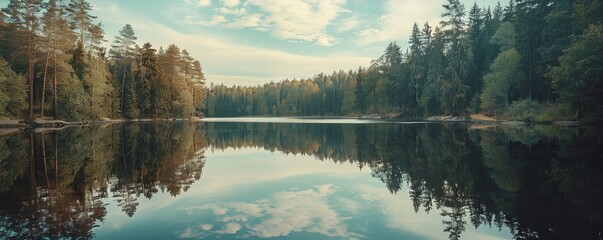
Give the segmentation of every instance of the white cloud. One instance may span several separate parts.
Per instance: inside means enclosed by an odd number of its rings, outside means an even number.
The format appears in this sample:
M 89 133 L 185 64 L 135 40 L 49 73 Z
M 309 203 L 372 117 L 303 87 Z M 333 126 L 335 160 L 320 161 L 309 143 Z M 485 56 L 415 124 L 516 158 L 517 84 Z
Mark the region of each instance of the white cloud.
M 248 235 L 260 238 L 287 236 L 294 232 L 305 232 L 318 233 L 325 236 L 349 239 L 356 238 L 356 234 L 350 233 L 342 221 L 349 218 L 342 217 L 327 201 L 336 191 L 336 186 L 325 184 L 308 189 L 283 191 L 273 194 L 271 198 L 250 202 L 234 202 L 218 204 L 211 204 L 185 209 L 189 214 L 200 214 L 199 210 L 211 210 L 215 212 L 215 208 L 227 208 L 229 215 L 216 215 L 216 221 L 225 223 L 222 229 L 212 233 L 221 235 L 237 233 L 242 230 Z M 191 227 L 184 230 L 179 236 L 200 236 L 205 234 L 195 232 L 196 229 Z M 259 221 L 247 221 L 251 218 L 259 219 Z
M 299 40 L 309 42 L 313 42 L 318 45 L 325 46 L 330 46 L 335 43 L 334 38 L 326 32 L 327 26 L 332 23 L 341 12 L 346 11 L 343 7 L 347 0 L 333 0 L 329 1 L 323 0 L 307 0 L 303 1 L 289 0 L 251 0 L 247 3 L 257 6 L 266 14 L 265 18 L 266 24 L 271 27 L 271 34 L 277 38 L 287 40 Z
M 267 27 L 264 23 L 262 15 L 257 13 L 246 15 L 245 16 L 238 18 L 237 18 L 228 24 L 229 27 L 237 29 L 242 28 L 253 28 L 260 31 L 267 31 Z
M 240 2 L 238 1 L 240 0 L 221 0 L 221 1 L 223 5 L 223 6 L 228 7 L 234 7 L 238 6 Z
M 356 29 L 359 25 L 359 21 L 357 17 L 355 16 L 351 16 L 341 21 L 338 28 L 337 29 L 338 32 L 347 32 Z
M 229 15 L 229 14 L 232 15 L 239 16 L 243 15 L 247 13 L 247 10 L 244 8 L 231 8 L 221 7 L 217 9 L 218 12 L 222 14 Z
M 214 15 L 212 18 L 211 23 L 214 24 L 218 24 L 222 23 L 226 21 L 226 18 L 224 16 L 220 15 Z
M 216 233 L 223 234 L 234 234 L 238 232 L 242 227 L 240 224 L 231 222 L 229 223 L 227 223 L 221 231 L 217 231 Z
M 210 6 L 211 4 L 211 0 L 184 0 L 185 3 L 194 5 L 199 7 L 203 7 Z
M 200 20 L 197 17 L 188 15 L 184 17 L 184 22 L 191 25 L 210 26 L 215 26 L 220 24 L 226 22 L 226 18 L 222 15 L 213 15 L 210 21 L 206 21 Z
M 203 230 L 206 231 L 212 230 L 213 226 L 212 224 L 203 224 L 199 227 Z
M 397 41 L 403 44 L 405 44 L 411 32 L 413 24 L 416 22 L 421 26 L 428 20 L 432 26 L 437 25 L 438 16 L 441 8 L 441 2 L 437 1 L 422 1 L 400 0 L 388 0 L 385 4 L 386 12 L 380 18 L 376 26 L 371 26 L 366 28 L 360 32 L 360 37 L 357 44 L 363 45 L 367 45 L 372 43 L 381 42 Z
M 223 21 L 193 21 L 187 20 L 186 23 L 207 26 L 213 26 L 223 23 L 229 27 L 238 29 L 245 28 L 249 28 L 261 31 L 269 31 L 273 37 L 284 40 L 294 40 L 309 42 L 322 46 L 331 46 L 336 43 L 336 39 L 327 32 L 327 27 L 334 22 L 340 13 L 350 11 L 343 8 L 347 0 L 250 0 L 241 5 L 238 0 L 222 0 L 223 7 L 217 8 L 214 11 L 220 14 L 239 16 L 238 18 L 226 19 Z M 243 7 L 235 8 L 240 5 Z

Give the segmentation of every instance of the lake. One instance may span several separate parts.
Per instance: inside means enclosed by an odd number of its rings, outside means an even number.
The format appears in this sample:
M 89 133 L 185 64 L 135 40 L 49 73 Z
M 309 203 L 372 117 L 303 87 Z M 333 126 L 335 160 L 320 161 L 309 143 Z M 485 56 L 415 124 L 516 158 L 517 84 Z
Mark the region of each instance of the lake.
M 596 128 L 536 125 L 532 126 L 490 126 L 456 123 L 414 123 L 345 119 L 227 118 L 194 123 L 182 122 L 138 123 L 69 128 L 59 131 L 38 132 L 31 130 L 4 132 L 0 137 L 0 239 L 39 239 L 43 238 L 112 239 L 424 239 L 601 239 L 603 226 L 603 134 Z

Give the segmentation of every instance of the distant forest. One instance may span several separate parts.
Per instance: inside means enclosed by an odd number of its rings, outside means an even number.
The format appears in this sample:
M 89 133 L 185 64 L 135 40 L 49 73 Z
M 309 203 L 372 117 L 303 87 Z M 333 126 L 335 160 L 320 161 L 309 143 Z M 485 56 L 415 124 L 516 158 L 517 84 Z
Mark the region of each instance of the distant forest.
M 255 86 L 204 85 L 205 79 L 200 63 L 185 50 L 173 45 L 156 50 L 149 42 L 139 46 L 133 28 L 127 24 L 115 37 L 109 50 L 103 47 L 105 33 L 96 18 L 90 14 L 91 6 L 86 0 L 10 0 L 0 17 L 0 116 L 31 119 L 38 117 L 71 120 L 110 118 L 147 118 L 204 116 L 217 117 L 248 116 L 349 116 L 395 113 L 407 118 L 421 118 L 434 115 L 463 115 L 482 112 L 495 117 L 529 121 L 578 120 L 590 122 L 603 120 L 603 3 L 599 0 L 512 0 L 505 6 L 484 7 L 475 4 L 467 10 L 458 0 L 448 0 L 443 3 L 442 21 L 436 25 L 414 23 L 406 51 L 396 42 L 389 43 L 382 55 L 371 62 L 370 66 L 347 71 L 341 70 L 328 74 L 320 73 L 309 79 L 295 79 Z
M 510 1 L 507 6 L 482 7 L 475 4 L 467 10 L 458 0 L 448 0 L 443 6 L 442 21 L 436 25 L 414 23 L 407 50 L 402 50 L 398 43 L 392 42 L 385 49 L 383 55 L 371 62 L 370 66 L 347 71 L 341 70 L 329 74 L 321 73 L 311 78 L 288 80 L 251 87 L 214 85 L 208 87 L 205 113 L 209 116 L 243 116 L 352 115 L 397 113 L 406 118 L 421 118 L 434 115 L 461 115 L 483 112 L 489 115 L 503 118 L 532 121 L 572 120 L 601 121 L 603 112 L 603 2 L 590 0 L 526 0 Z
M 132 27 L 127 23 L 114 39 L 109 50 L 103 47 L 105 34 L 101 24 L 96 22 L 97 17 L 90 14 L 92 7 L 86 0 L 71 0 L 67 2 L 59 0 L 10 0 L 0 15 L 0 86 L 0 116 L 21 117 L 28 119 L 50 117 L 67 120 L 85 120 L 107 118 L 189 117 L 203 109 L 204 87 L 205 78 L 199 61 L 194 59 L 187 51 L 173 44 L 158 50 L 148 42 L 140 46 L 136 44 L 137 37 Z

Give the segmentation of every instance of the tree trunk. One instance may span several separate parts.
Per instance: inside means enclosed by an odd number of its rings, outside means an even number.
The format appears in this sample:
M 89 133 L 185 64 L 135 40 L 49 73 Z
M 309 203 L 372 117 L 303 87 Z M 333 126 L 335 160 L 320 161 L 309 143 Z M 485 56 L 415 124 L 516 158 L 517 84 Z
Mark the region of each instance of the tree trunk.
M 33 50 L 29 49 L 27 50 L 31 53 L 28 53 L 29 57 L 28 62 L 28 73 L 29 93 L 29 118 L 32 119 L 34 118 L 33 111 L 33 94 L 34 96 L 33 89 L 34 82 L 33 84 L 34 78 L 34 61 L 32 54 L 33 56 Z
M 121 91 L 120 95 L 121 103 L 120 102 L 121 114 L 123 118 L 125 111 L 125 100 L 124 87 L 126 75 L 126 69 L 124 65 L 123 67 L 123 74 L 121 84 Z
M 45 66 L 44 70 L 43 79 L 42 90 L 41 109 L 41 118 L 44 118 L 44 114 L 45 98 L 46 82 L 47 78 L 47 74 L 49 58 L 49 53 L 48 51 L 46 58 Z
M 54 61 L 53 65 L 54 65 L 53 87 L 54 95 L 53 93 L 54 103 L 54 110 L 55 120 L 57 120 L 59 119 L 58 114 L 58 108 L 57 93 L 58 95 L 57 88 L 57 65 L 56 67 L 57 57 L 56 49 L 55 47 L 54 54 Z

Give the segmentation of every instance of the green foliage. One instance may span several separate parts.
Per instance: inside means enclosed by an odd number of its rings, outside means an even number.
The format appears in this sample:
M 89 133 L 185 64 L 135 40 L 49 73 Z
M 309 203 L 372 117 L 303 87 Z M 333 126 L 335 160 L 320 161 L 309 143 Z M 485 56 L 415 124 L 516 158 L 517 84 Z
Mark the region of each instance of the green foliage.
M 6 61 L 0 57 L 0 116 L 18 117 L 22 117 L 22 110 L 24 110 L 26 106 L 25 101 L 27 96 L 26 93 L 25 79 L 21 76 L 16 74 L 8 65 Z
M 107 117 L 111 116 L 112 103 L 111 94 L 114 90 L 113 86 L 109 83 L 110 76 L 111 76 L 107 68 L 106 62 L 100 59 L 93 58 L 89 61 L 87 70 L 84 76 L 84 87 L 90 97 L 91 103 L 90 113 L 92 118 Z
M 445 19 L 441 22 L 443 29 L 443 36 L 447 47 L 445 53 L 448 63 L 445 69 L 443 78 L 439 78 L 440 92 L 440 103 L 444 112 L 448 114 L 459 115 L 464 113 L 468 101 L 469 79 L 468 75 L 473 56 L 471 42 L 467 35 L 466 23 L 464 19 L 465 15 L 464 5 L 457 0 L 448 0 L 448 4 L 443 5 L 445 11 L 441 14 Z
M 72 75 L 72 76 L 63 79 L 64 86 L 58 91 L 59 104 L 58 111 L 57 115 L 62 119 L 70 121 L 76 121 L 87 120 L 91 115 L 91 101 L 89 96 L 84 89 L 82 82 L 76 77 Z
M 576 117 L 585 119 L 589 121 L 599 121 L 603 119 L 603 95 L 600 90 L 603 89 L 603 56 L 603 26 L 599 25 L 592 25 L 581 35 L 576 37 L 574 41 L 570 47 L 564 51 L 563 55 L 559 59 L 560 65 L 555 67 L 550 68 L 546 76 L 552 80 L 552 84 L 556 92 L 563 101 L 570 103 L 576 108 Z
M 514 48 L 500 53 L 493 63 L 490 67 L 490 72 L 484 78 L 484 89 L 480 97 L 481 101 L 481 110 L 489 112 L 509 108 L 510 99 L 518 83 L 523 79 L 523 75 L 520 69 L 520 57 L 518 52 Z
M 496 31 L 490 40 L 490 43 L 499 46 L 501 52 L 509 50 L 515 47 L 516 43 L 516 35 L 513 24 L 510 22 L 505 22 L 500 25 L 500 26 Z
M 551 121 L 542 115 L 544 112 L 542 106 L 537 102 L 533 100 L 529 99 L 528 100 L 524 100 L 513 102 L 509 111 L 513 118 L 513 119 L 521 121 L 534 122 Z

